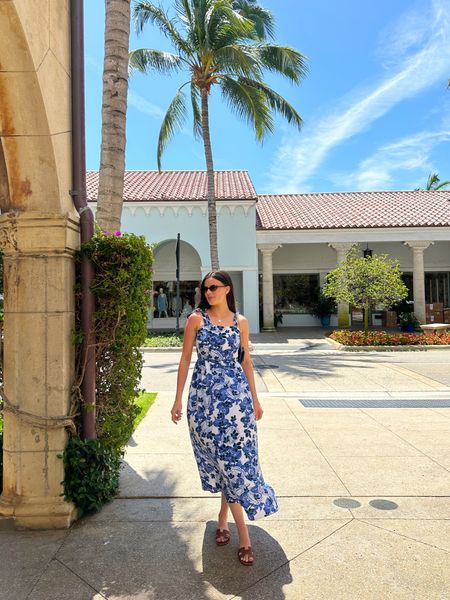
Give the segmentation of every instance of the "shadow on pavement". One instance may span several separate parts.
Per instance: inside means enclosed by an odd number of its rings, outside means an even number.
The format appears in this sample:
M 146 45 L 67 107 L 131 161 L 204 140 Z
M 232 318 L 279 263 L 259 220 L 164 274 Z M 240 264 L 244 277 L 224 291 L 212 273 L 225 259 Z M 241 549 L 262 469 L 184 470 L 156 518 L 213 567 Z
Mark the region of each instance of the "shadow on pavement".
M 260 527 L 253 525 L 249 525 L 249 531 L 255 556 L 254 566 L 247 567 L 240 564 L 237 555 L 239 546 L 237 531 L 235 525 L 230 523 L 231 542 L 225 546 L 219 548 L 215 543 L 215 533 L 218 522 L 210 521 L 206 524 L 204 535 L 202 552 L 203 568 L 203 579 L 211 584 L 216 590 L 225 595 L 240 595 L 256 583 L 284 565 L 286 567 L 281 572 L 283 576 L 276 579 L 275 587 L 270 589 L 270 600 L 284 600 L 283 586 L 292 582 L 292 577 L 290 573 L 288 558 L 279 543 L 270 535 Z M 274 585 L 272 579 L 268 585 Z

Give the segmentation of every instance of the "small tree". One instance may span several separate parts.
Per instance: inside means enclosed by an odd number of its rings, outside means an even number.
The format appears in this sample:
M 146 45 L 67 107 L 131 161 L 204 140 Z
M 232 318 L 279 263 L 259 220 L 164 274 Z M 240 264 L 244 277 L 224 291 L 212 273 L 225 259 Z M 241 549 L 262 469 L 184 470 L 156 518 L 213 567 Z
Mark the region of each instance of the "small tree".
M 353 247 L 349 252 L 345 260 L 341 263 L 326 276 L 326 280 L 323 290 L 323 295 L 333 298 L 338 302 L 347 302 L 357 308 L 364 309 L 364 330 L 368 332 L 369 322 L 369 308 L 380 305 L 388 309 L 408 296 L 408 289 L 402 280 L 399 261 L 391 258 L 384 254 L 365 257 L 360 256 L 357 248 Z

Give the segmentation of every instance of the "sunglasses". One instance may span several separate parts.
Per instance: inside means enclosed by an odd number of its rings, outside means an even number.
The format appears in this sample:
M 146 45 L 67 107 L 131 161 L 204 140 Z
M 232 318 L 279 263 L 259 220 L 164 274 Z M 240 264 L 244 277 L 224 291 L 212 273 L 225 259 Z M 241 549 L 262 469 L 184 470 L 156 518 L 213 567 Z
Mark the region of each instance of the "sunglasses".
M 222 288 L 227 286 L 221 285 L 216 285 L 214 284 L 210 286 L 203 286 L 203 289 L 205 293 L 209 290 L 209 291 L 214 292 L 219 288 Z

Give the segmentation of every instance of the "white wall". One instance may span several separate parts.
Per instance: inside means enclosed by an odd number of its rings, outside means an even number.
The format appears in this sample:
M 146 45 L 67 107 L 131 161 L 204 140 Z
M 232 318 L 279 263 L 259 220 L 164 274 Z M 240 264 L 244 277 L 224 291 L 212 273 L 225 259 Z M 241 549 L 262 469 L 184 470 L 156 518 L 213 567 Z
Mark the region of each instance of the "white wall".
M 336 251 L 324 243 L 289 244 L 285 243 L 282 247 L 277 249 L 273 254 L 273 273 L 311 273 L 326 272 L 336 267 Z M 412 249 L 401 242 L 371 242 L 368 247 L 376 254 L 387 254 L 399 260 L 403 271 L 412 271 L 413 265 L 413 254 Z M 450 271 L 450 241 L 438 241 L 424 251 L 425 270 L 437 270 Z M 262 272 L 262 261 L 261 254 L 258 258 L 259 271 Z M 359 244 L 361 251 L 366 248 L 366 244 Z M 283 237 L 280 233 L 280 243 Z

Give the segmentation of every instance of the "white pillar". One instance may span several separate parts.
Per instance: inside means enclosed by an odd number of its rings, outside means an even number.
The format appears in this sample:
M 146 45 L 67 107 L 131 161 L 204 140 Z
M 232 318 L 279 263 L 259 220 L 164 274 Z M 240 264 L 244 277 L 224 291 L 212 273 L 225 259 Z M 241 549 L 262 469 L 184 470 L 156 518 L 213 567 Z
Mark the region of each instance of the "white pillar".
M 258 273 L 257 268 L 253 269 L 243 270 L 243 291 L 244 313 L 248 320 L 249 324 L 249 333 L 259 333 L 259 310 L 258 287 Z
M 407 241 L 403 243 L 413 249 L 413 289 L 414 313 L 419 322 L 423 324 L 426 322 L 425 299 L 425 281 L 424 258 L 423 254 L 425 249 L 434 243 L 430 241 Z
M 350 250 L 355 244 L 354 242 L 334 242 L 327 245 L 332 248 L 336 250 L 337 254 L 337 263 L 338 265 L 345 260 L 347 255 Z M 338 327 L 349 327 L 349 306 L 348 302 L 338 302 Z
M 262 255 L 263 295 L 263 331 L 274 331 L 274 311 L 273 288 L 273 271 L 272 260 L 273 252 L 281 245 L 258 245 L 258 249 L 260 250 Z

